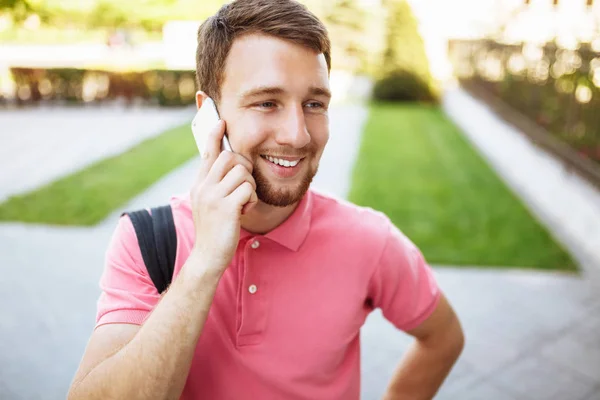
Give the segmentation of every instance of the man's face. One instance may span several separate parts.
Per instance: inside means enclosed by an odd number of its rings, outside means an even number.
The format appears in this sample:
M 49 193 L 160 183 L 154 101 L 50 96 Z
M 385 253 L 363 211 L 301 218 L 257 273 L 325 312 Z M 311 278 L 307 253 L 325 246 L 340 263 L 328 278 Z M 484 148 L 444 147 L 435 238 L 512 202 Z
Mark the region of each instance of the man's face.
M 273 37 L 257 34 L 247 34 L 235 40 L 226 61 L 219 105 L 220 116 L 227 122 L 227 134 L 234 151 L 248 158 L 254 165 L 253 175 L 257 184 L 257 196 L 262 202 L 276 206 L 287 206 L 299 201 L 306 192 L 317 170 L 320 158 L 329 137 L 328 108 L 330 100 L 328 70 L 324 56 L 304 47 Z

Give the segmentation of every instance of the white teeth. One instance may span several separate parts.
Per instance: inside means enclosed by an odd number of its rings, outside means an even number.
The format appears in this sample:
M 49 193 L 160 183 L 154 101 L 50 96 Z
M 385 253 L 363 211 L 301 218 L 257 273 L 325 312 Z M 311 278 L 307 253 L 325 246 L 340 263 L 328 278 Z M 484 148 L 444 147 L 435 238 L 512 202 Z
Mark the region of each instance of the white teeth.
M 300 161 L 301 160 L 292 161 L 284 160 L 276 158 L 269 156 L 265 156 L 266 159 L 273 163 L 286 167 L 293 167 L 297 165 Z

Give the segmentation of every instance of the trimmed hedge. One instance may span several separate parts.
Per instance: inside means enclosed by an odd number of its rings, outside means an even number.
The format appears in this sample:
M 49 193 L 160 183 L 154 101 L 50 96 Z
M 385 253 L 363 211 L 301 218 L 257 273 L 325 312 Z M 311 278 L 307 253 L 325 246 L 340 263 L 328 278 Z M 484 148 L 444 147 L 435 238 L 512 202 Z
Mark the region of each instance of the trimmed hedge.
M 87 69 L 65 68 L 11 68 L 10 72 L 15 83 L 15 93 L 10 97 L 19 105 L 35 104 L 42 101 L 47 102 L 64 102 L 73 104 L 96 103 L 123 99 L 128 103 L 139 101 L 166 106 L 180 106 L 194 103 L 196 89 L 195 80 L 195 72 L 187 70 L 153 70 L 138 72 L 119 72 Z
M 497 98 L 542 128 L 553 138 L 566 145 L 576 152 L 576 157 L 591 160 L 600 165 L 600 52 L 589 44 L 582 42 L 577 50 L 564 49 L 551 42 L 539 47 L 524 43 L 516 44 L 504 44 L 489 40 L 454 40 L 449 43 L 449 55 L 457 76 L 462 84 L 476 87 Z
M 431 89 L 430 84 L 417 75 L 408 71 L 397 70 L 393 72 L 381 79 L 375 82 L 373 89 L 373 98 L 377 100 L 399 102 L 417 101 L 422 102 L 437 102 L 438 99 Z

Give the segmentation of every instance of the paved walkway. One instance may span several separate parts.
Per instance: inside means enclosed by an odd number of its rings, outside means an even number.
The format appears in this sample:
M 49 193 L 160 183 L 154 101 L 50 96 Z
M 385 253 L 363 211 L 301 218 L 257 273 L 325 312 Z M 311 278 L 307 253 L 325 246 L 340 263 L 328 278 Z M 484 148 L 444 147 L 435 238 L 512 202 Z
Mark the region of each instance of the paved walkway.
M 434 270 L 441 286 L 460 316 L 467 334 L 467 345 L 463 355 L 437 398 L 468 400 L 538 399 L 549 400 L 596 400 L 600 397 L 600 298 L 589 280 L 560 274 L 439 267 Z M 0 399 L 63 399 L 92 328 L 104 250 L 118 216 L 116 212 L 103 223 L 93 228 L 62 228 L 27 226 L 16 224 L 0 225 L 0 264 L 11 271 L 0 275 L 0 301 L 2 312 L 0 323 Z M 380 399 L 391 373 L 411 340 L 384 320 L 379 312 L 373 312 L 363 329 L 362 399 Z M 346 194 L 353 159 L 366 113 L 362 107 L 340 107 L 331 112 L 332 137 L 315 184 L 316 188 L 342 196 Z M 183 192 L 188 188 L 196 172 L 197 159 L 172 173 L 124 208 L 129 209 L 164 203 L 173 192 Z M 473 109 L 466 112 L 472 119 Z
M 99 106 L 69 108 L 45 107 L 21 109 L 0 109 L 0 188 L 0 203 L 10 195 L 25 192 L 50 182 L 108 156 L 119 154 L 145 139 L 156 135 L 170 127 L 191 119 L 193 115 L 193 108 L 174 109 L 162 108 L 117 108 L 113 106 L 97 107 Z

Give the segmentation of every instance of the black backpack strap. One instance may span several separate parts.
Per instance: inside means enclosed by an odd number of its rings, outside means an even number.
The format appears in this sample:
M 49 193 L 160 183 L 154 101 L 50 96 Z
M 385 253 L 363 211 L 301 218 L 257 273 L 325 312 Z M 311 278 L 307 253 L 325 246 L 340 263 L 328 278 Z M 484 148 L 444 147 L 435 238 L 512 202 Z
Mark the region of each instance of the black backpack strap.
M 170 205 L 152 208 L 151 214 L 145 209 L 132 212 L 122 213 L 129 216 L 135 230 L 140 250 L 145 264 L 149 274 L 158 292 L 163 293 L 172 281 L 175 263 L 177 244 L 177 237 L 172 212 Z

